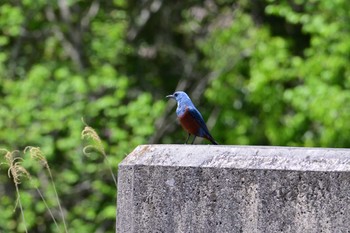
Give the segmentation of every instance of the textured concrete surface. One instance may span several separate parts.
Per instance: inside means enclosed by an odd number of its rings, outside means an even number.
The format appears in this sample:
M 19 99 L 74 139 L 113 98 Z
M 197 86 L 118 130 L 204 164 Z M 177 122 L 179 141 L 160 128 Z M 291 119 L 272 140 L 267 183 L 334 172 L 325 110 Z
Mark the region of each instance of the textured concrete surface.
M 270 147 L 223 146 L 201 145 L 144 145 L 136 148 L 118 167 L 117 233 L 132 232 L 245 232 L 249 233 L 260 232 L 295 232 L 310 233 L 328 232 L 333 233 L 350 232 L 350 149 Z

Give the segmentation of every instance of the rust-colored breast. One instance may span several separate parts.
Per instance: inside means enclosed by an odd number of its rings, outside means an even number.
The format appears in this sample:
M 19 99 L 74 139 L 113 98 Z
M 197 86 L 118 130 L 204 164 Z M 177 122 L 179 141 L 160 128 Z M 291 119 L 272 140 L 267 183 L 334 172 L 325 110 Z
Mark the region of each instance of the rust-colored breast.
M 179 118 L 180 123 L 182 126 L 188 133 L 198 136 L 197 134 L 198 134 L 200 126 L 196 120 L 189 112 L 187 108 L 184 114 L 180 117 Z

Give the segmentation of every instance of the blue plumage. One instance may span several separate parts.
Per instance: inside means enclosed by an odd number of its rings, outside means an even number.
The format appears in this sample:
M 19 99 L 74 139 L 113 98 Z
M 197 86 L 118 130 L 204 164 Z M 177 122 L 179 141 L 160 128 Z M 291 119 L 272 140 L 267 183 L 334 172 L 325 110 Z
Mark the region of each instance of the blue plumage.
M 194 140 L 193 138 L 192 145 L 194 141 L 196 136 L 202 137 L 207 139 L 213 144 L 217 144 L 217 143 L 210 134 L 208 129 L 200 112 L 196 108 L 186 93 L 182 91 L 177 91 L 172 95 L 168 95 L 167 98 L 174 98 L 177 102 L 177 106 L 176 113 L 181 125 L 188 133 L 188 137 L 186 143 L 188 142 L 190 135 L 194 135 Z

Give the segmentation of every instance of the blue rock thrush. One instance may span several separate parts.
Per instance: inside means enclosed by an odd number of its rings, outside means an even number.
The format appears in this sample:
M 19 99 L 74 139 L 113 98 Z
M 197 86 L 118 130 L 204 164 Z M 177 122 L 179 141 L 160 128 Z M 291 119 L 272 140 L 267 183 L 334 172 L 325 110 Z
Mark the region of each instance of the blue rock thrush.
M 188 132 L 188 136 L 185 143 L 186 145 L 191 135 L 194 135 L 193 143 L 196 137 L 196 136 L 208 139 L 212 144 L 218 145 L 218 143 L 214 140 L 209 131 L 206 125 L 200 112 L 196 108 L 189 97 L 185 92 L 181 91 L 177 91 L 172 95 L 165 96 L 168 98 L 174 98 L 177 102 L 177 106 L 176 113 L 180 123 L 184 129 L 184 130 Z

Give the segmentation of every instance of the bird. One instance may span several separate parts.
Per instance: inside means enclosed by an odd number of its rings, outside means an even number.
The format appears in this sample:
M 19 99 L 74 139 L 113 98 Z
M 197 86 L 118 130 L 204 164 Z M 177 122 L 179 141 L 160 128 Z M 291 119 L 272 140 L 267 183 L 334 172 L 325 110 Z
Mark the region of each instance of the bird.
M 188 136 L 185 143 L 186 145 L 191 135 L 195 135 L 194 136 L 192 143 L 193 144 L 197 136 L 204 138 L 210 141 L 213 145 L 218 145 L 218 144 L 211 135 L 205 123 L 201 114 L 194 105 L 189 97 L 185 92 L 181 91 L 176 91 L 171 95 L 167 95 L 166 98 L 175 99 L 177 102 L 177 106 L 176 113 L 179 121 L 184 130 L 188 132 Z

